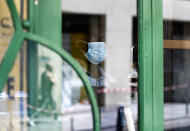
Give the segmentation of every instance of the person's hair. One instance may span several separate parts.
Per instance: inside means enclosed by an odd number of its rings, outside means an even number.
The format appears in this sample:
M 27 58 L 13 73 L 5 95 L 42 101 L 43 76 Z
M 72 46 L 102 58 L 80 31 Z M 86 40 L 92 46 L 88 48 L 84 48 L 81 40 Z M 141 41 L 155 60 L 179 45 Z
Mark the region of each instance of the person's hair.
M 46 64 L 46 69 L 51 72 L 53 71 L 52 66 L 50 64 Z

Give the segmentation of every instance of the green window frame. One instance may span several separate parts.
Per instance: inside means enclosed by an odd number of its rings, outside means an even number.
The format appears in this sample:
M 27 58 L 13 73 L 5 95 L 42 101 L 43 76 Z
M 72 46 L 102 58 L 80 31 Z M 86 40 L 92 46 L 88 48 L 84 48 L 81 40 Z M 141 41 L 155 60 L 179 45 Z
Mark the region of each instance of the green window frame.
M 164 129 L 163 124 L 164 126 L 163 113 L 163 100 L 164 102 L 163 95 L 163 29 L 162 6 L 162 0 L 138 0 L 138 29 L 139 37 L 138 35 L 139 45 L 139 126 L 139 130 L 142 131 L 163 131 Z

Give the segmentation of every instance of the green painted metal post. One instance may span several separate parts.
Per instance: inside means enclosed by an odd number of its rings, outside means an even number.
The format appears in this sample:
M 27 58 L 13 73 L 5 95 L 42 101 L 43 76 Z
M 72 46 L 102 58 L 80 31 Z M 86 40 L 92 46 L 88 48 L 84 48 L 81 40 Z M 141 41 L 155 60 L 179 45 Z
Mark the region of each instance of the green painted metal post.
M 31 43 L 30 41 L 28 45 L 27 43 L 27 89 L 28 95 L 27 99 L 28 105 L 32 105 L 32 106 L 36 107 L 37 98 L 37 94 L 38 78 L 38 60 L 37 45 L 35 44 L 29 44 Z M 34 5 L 34 1 L 32 0 L 28 0 L 28 20 L 30 24 L 29 28 L 28 26 L 28 31 L 32 33 L 35 33 L 35 29 L 36 25 L 35 20 L 35 12 L 36 10 Z M 32 116 L 33 110 L 29 108 L 28 109 L 28 115 L 31 116 Z
M 164 129 L 164 112 L 163 114 L 164 106 L 164 100 L 163 95 L 164 91 L 163 89 L 164 85 L 163 82 L 164 78 L 163 67 L 164 67 L 163 60 L 163 27 L 162 8 L 162 0 L 152 0 L 152 35 L 153 53 L 153 131 L 163 131 Z
M 35 24 L 31 27 L 34 29 L 35 33 L 36 34 L 41 36 L 51 41 L 53 41 L 56 43 L 52 43 L 52 44 L 61 48 L 62 46 L 62 25 L 61 21 L 62 17 L 61 2 L 61 0 L 35 0 L 38 1 L 34 6 L 35 10 L 32 11 L 36 13 L 35 14 L 33 18 Z
M 39 0 L 33 1 L 35 0 L 28 0 L 28 14 L 30 26 L 29 27 L 29 32 L 34 33 L 48 39 L 48 40 L 53 41 L 55 42 L 51 44 L 61 47 L 61 29 L 62 31 L 61 24 L 61 0 L 47 0 L 43 1 Z M 29 97 L 28 101 L 30 105 L 35 106 L 36 106 L 37 91 L 38 81 L 38 52 L 37 45 L 35 44 L 30 44 L 31 42 L 27 45 L 27 79 L 28 85 L 27 83 Z
M 140 131 L 153 131 L 152 124 L 153 123 L 152 118 L 152 39 L 151 32 L 152 34 L 151 14 L 151 0 L 139 0 L 138 3 L 138 9 L 139 21 L 138 25 L 139 33 L 139 118 L 139 123 Z
M 142 131 L 162 131 L 163 129 L 163 40 L 162 35 L 163 31 L 162 22 L 162 1 L 160 0 L 138 0 L 138 17 L 139 21 L 138 25 L 139 39 L 139 130 Z

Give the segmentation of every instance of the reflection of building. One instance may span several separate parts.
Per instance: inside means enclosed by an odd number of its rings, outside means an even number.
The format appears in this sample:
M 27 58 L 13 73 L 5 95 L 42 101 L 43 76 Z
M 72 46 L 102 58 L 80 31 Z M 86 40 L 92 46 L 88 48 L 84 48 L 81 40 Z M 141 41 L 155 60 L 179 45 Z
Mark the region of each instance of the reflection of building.
M 165 101 L 168 102 L 188 102 L 189 100 L 188 93 L 190 90 L 188 89 L 189 85 L 188 83 L 189 79 L 189 47 L 190 41 L 189 43 L 190 35 L 190 18 L 187 12 L 189 12 L 189 7 L 190 3 L 186 1 L 170 0 L 165 0 L 163 5 L 164 29 L 164 49 L 165 47 L 164 54 L 165 59 L 164 64 L 165 62 L 164 69 L 165 69 L 164 73 L 165 77 L 164 81 L 165 91 Z M 174 88 L 175 85 L 177 89 L 172 89 Z
M 22 121 L 26 120 L 26 115 L 22 115 L 27 113 L 26 112 L 26 108 L 24 108 L 24 104 L 26 104 L 27 91 L 26 84 L 26 64 L 22 64 L 27 62 L 26 61 L 26 47 L 24 44 L 22 52 L 18 53 L 12 69 L 8 77 L 5 88 L 3 89 L 3 93 L 0 94 L 0 130 L 4 131 L 5 130 L 14 130 L 18 131 L 22 129 L 26 129 L 22 125 L 16 124 L 19 122 L 17 121 Z M 0 64 L 9 46 L 9 44 L 14 32 L 14 30 L 11 17 L 5 0 L 1 0 L 3 1 L 0 1 Z M 20 8 L 20 2 L 19 0 L 15 0 L 15 1 L 17 8 Z M 26 17 L 24 12 L 23 18 L 24 17 Z
M 190 63 L 189 58 L 190 54 L 189 49 L 190 41 L 190 18 L 188 13 L 190 10 L 189 5 L 190 7 L 190 1 L 170 0 L 163 0 L 163 11 L 164 23 L 163 21 L 164 29 L 164 67 L 164 104 L 165 112 L 164 119 L 169 121 L 165 121 L 165 129 L 171 130 L 189 130 L 189 115 L 190 87 L 189 80 L 190 74 L 189 69 Z M 183 124 L 180 122 L 183 121 Z
M 0 1 L 0 7 L 1 11 L 0 16 L 0 61 L 1 63 L 3 56 L 4 58 L 5 52 L 6 52 L 10 41 L 14 32 L 14 31 L 13 27 L 12 22 L 8 8 L 5 1 Z M 11 72 L 9 76 L 9 80 L 7 85 L 11 85 L 4 89 L 4 91 L 9 90 L 13 91 L 14 92 L 19 92 L 20 90 L 20 84 L 26 85 L 26 79 L 22 76 L 25 76 L 25 72 L 21 69 L 20 64 L 21 66 L 21 56 L 22 55 L 18 54 L 15 63 Z M 26 55 L 26 52 L 24 51 L 23 50 L 22 54 L 25 58 Z M 19 7 L 19 1 L 16 2 L 18 9 Z M 22 68 L 24 69 L 27 67 L 22 65 Z M 21 80 L 21 77 L 23 77 L 23 80 Z M 26 91 L 26 87 L 24 90 Z M 11 94 L 14 95 L 14 94 L 15 93 Z M 7 89 L 10 88 L 12 89 Z
M 121 88 L 128 90 L 128 94 L 126 93 L 106 93 L 104 97 L 104 95 L 100 95 L 101 103 L 107 105 L 114 105 L 118 103 L 118 101 L 122 101 L 126 104 L 130 102 L 129 94 L 130 90 L 128 82 L 129 82 L 128 76 L 130 71 L 131 65 L 130 60 L 130 56 L 132 41 L 132 31 L 131 33 L 133 22 L 133 18 L 136 12 L 136 1 L 108 1 L 110 2 L 95 0 L 97 1 L 90 0 L 84 3 L 82 0 L 77 1 L 73 0 L 62 0 L 63 22 L 63 33 L 81 33 L 86 34 L 87 38 L 86 41 L 105 41 L 107 49 L 107 56 L 105 61 L 104 66 L 106 73 L 111 77 L 106 77 L 107 83 L 111 86 L 105 86 L 104 88 L 112 89 L 116 89 Z M 96 72 L 98 69 L 92 65 L 89 64 L 88 70 L 91 71 Z

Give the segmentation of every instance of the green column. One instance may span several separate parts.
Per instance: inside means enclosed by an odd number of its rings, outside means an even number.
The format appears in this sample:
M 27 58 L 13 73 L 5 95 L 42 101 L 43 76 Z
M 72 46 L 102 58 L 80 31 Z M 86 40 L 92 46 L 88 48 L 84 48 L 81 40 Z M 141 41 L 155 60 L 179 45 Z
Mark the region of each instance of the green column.
M 35 11 L 34 9 L 35 14 L 33 18 L 35 23 L 36 24 L 31 27 L 34 29 L 35 34 L 38 34 L 43 37 L 46 38 L 51 41 L 53 41 L 56 43 L 51 43 L 57 46 L 61 47 L 61 43 L 62 37 L 61 39 L 62 29 L 61 17 L 62 19 L 61 12 L 61 0 L 32 0 L 34 1 L 38 1 L 37 4 L 34 4 Z
M 61 36 L 62 32 L 61 23 L 61 0 L 28 0 L 28 16 L 30 25 L 29 30 L 29 32 L 34 33 L 48 39 L 48 40 L 53 41 L 54 41 L 53 45 L 56 46 L 61 47 Z M 36 106 L 37 97 L 38 75 L 38 53 L 37 48 L 39 47 L 35 44 L 28 43 L 30 44 L 27 44 L 27 81 L 29 98 L 28 101 L 30 105 Z
M 160 0 L 138 0 L 138 18 L 139 20 L 138 25 L 139 31 L 138 29 L 139 35 L 139 119 L 140 131 L 162 131 L 163 129 L 163 40 L 162 35 L 163 31 L 162 18 L 162 1 Z
M 163 131 L 164 129 L 164 118 L 163 120 L 164 114 L 163 112 L 164 108 L 164 102 L 163 93 L 164 93 L 163 89 L 164 85 L 163 82 L 164 78 L 163 67 L 164 67 L 163 60 L 163 27 L 162 8 L 162 0 L 152 0 L 152 35 L 153 53 L 153 131 Z
M 28 97 L 28 101 L 27 101 L 29 105 L 36 106 L 37 96 L 37 88 L 38 82 L 37 84 L 38 76 L 38 61 L 37 50 L 37 46 L 36 44 L 32 44 L 32 42 L 27 42 L 30 44 L 27 44 L 27 85 Z M 29 28 L 29 32 L 35 33 L 35 18 L 34 20 L 35 10 L 33 0 L 28 0 L 28 19 L 30 24 Z M 28 111 L 29 114 L 27 115 L 31 116 L 31 115 L 33 112 L 34 111 L 29 108 Z

